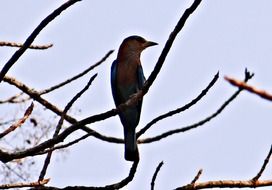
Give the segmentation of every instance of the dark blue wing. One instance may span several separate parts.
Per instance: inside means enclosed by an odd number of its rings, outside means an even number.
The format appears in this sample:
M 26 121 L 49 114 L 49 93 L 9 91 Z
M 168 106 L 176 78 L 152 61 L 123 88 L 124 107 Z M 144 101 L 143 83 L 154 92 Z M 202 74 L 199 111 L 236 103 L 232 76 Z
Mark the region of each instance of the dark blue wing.
M 117 60 L 113 61 L 111 68 L 111 85 L 112 93 L 114 100 L 116 106 L 117 106 L 121 103 L 118 98 L 117 93 Z
M 140 64 L 137 69 L 138 81 L 138 86 L 139 90 L 141 90 L 146 80 L 144 75 L 142 66 Z M 139 118 L 140 116 L 142 104 L 142 100 L 140 100 L 137 106 L 138 114 L 139 112 Z

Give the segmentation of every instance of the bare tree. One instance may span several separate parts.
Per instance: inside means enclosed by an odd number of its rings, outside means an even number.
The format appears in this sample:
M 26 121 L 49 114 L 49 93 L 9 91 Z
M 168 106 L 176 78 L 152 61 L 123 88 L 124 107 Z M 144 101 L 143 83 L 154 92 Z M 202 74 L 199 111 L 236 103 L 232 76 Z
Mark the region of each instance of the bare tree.
M 102 113 L 98 113 L 80 120 L 69 115 L 69 111 L 75 102 L 88 90 L 92 83 L 96 79 L 97 74 L 93 75 L 83 89 L 78 92 L 74 96 L 67 104 L 63 110 L 56 105 L 45 99 L 42 95 L 51 93 L 64 87 L 87 74 L 101 65 L 113 52 L 111 49 L 102 59 L 85 70 L 60 83 L 46 89 L 41 90 L 37 90 L 25 84 L 13 77 L 7 75 L 10 68 L 12 68 L 28 48 L 45 50 L 53 46 L 52 44 L 44 45 L 32 45 L 33 41 L 46 26 L 64 11 L 80 0 L 69 0 L 55 10 L 43 20 L 33 31 L 23 44 L 11 42 L 0 42 L 0 46 L 9 46 L 19 48 L 6 63 L 2 69 L 0 75 L 1 86 L 5 83 L 17 89 L 19 93 L 9 97 L 0 101 L 0 105 L 6 105 L 6 107 L 23 107 L 24 114 L 16 117 L 11 113 L 0 124 L 1 129 L 0 136 L 1 143 L 0 150 L 0 159 L 2 163 L 0 169 L 2 176 L 6 183 L 0 184 L 0 189 L 25 188 L 40 189 L 120 189 L 130 183 L 134 178 L 140 160 L 133 163 L 127 177 L 113 184 L 106 184 L 102 187 L 84 186 L 67 186 L 63 188 L 50 186 L 50 179 L 45 178 L 52 154 L 57 150 L 64 150 L 90 137 L 109 143 L 114 143 L 119 144 L 123 143 L 123 139 L 104 135 L 91 128 L 93 123 L 103 121 L 115 116 L 122 110 L 126 109 L 136 103 L 146 95 L 163 67 L 164 61 L 171 49 L 173 43 L 179 33 L 183 28 L 187 20 L 197 9 L 202 0 L 195 0 L 190 7 L 186 9 L 174 28 L 165 44 L 153 71 L 148 78 L 142 89 L 125 103 Z M 230 97 L 216 110 L 210 116 L 206 117 L 199 121 L 187 126 L 167 131 L 156 136 L 145 138 L 140 138 L 144 134 L 158 122 L 187 110 L 193 106 L 204 97 L 217 81 L 219 77 L 218 72 L 207 85 L 199 94 L 199 95 L 186 104 L 152 119 L 149 123 L 137 132 L 137 138 L 139 144 L 153 143 L 162 139 L 168 138 L 172 135 L 189 131 L 203 126 L 208 122 L 215 118 L 245 89 L 258 94 L 271 100 L 271 95 L 262 91 L 261 92 L 246 84 L 254 75 L 245 69 L 245 76 L 243 82 L 228 78 L 227 80 L 239 87 L 237 91 Z M 259 180 L 269 162 L 272 151 L 272 146 L 262 166 L 255 176 L 247 180 L 227 180 L 198 182 L 204 170 L 200 169 L 191 182 L 175 189 L 199 189 L 235 187 L 240 188 L 245 187 L 254 188 L 266 186 L 272 186 L 272 180 Z M 27 167 L 34 165 L 36 155 L 46 155 L 42 169 L 36 177 L 39 180 L 32 182 L 20 182 L 26 180 L 33 174 L 28 172 Z M 35 115 L 35 107 L 39 105 L 47 109 L 50 113 L 53 119 L 49 122 L 43 121 L 43 117 L 39 114 Z M 154 189 L 159 171 L 162 169 L 163 163 L 162 161 L 155 170 L 151 183 L 151 189 Z M 86 134 L 70 142 L 64 141 L 70 136 L 80 130 Z M 17 138 L 21 135 L 25 143 L 20 145 L 9 144 L 9 140 L 13 138 Z M 34 130 L 28 130 L 24 129 L 24 125 L 32 125 Z M 64 127 L 64 123 L 67 123 L 68 127 Z

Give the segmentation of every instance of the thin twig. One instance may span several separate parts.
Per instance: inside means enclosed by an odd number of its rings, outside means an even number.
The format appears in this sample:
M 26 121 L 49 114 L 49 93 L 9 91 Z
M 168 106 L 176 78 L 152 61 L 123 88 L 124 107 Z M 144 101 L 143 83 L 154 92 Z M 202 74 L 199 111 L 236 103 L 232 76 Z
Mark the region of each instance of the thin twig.
M 21 92 L 4 100 L 0 100 L 0 104 L 9 103 L 18 103 L 17 99 L 25 93 Z
M 142 135 L 153 125 L 159 121 L 164 119 L 168 117 L 170 117 L 174 115 L 182 112 L 188 109 L 192 106 L 194 105 L 204 97 L 214 84 L 215 84 L 219 77 L 219 71 L 214 77 L 212 80 L 205 89 L 203 89 L 201 93 L 195 98 L 185 105 L 181 107 L 159 116 L 155 118 L 150 122 L 136 134 L 137 138 L 138 138 Z
M 258 95 L 263 98 L 267 100 L 272 101 L 272 94 L 265 91 L 266 90 L 261 90 L 254 87 L 245 83 L 245 82 L 232 78 L 225 76 L 224 78 L 231 84 L 235 86 L 246 90 L 257 95 Z
M 0 83 L 1 83 L 4 77 L 9 70 L 15 63 L 23 54 L 29 47 L 41 31 L 43 29 L 62 12 L 69 7 L 80 0 L 68 0 L 68 1 L 55 10 L 50 14 L 43 20 L 41 22 L 33 31 L 30 35 L 26 40 L 21 48 L 16 51 L 4 66 L 1 71 L 0 74 Z
M 0 189 L 5 189 L 18 188 L 31 187 L 35 187 L 47 184 L 50 180 L 51 179 L 43 179 L 45 180 L 35 182 L 25 183 L 20 183 L 10 184 L 6 184 L 0 185 Z
M 25 122 L 32 112 L 34 106 L 33 101 L 31 104 L 26 110 L 23 117 L 17 121 L 17 122 L 12 125 L 7 129 L 4 132 L 0 133 L 0 139 L 2 138 L 11 132 L 18 128 L 23 124 L 25 123 Z
M 204 170 L 200 169 L 197 174 L 192 181 L 191 184 L 195 184 L 197 181 L 197 179 L 198 181 L 203 171 Z
M 23 47 L 24 44 L 20 43 L 10 42 L 0 41 L 0 46 L 16 47 Z M 45 45 L 31 45 L 27 48 L 32 49 L 42 50 L 50 48 L 54 45 L 52 44 L 47 44 Z
M 259 177 L 260 178 L 264 171 L 267 165 L 268 164 L 272 154 L 272 146 L 271 144 L 270 150 L 266 158 L 265 159 L 263 164 L 260 170 L 256 176 L 251 180 L 254 181 L 256 181 L 254 182 L 258 181 Z
M 164 164 L 162 160 L 157 167 L 152 178 L 151 185 L 151 190 L 154 190 L 155 186 L 155 183 L 158 173 L 160 170 L 163 164 Z
M 37 154 L 34 155 L 40 155 L 48 153 L 48 152 L 57 150 L 67 148 L 75 144 L 76 144 L 81 141 L 89 137 L 90 135 L 91 134 L 87 134 L 83 135 L 83 136 L 72 141 L 65 144 L 60 145 L 52 147 L 53 148 L 49 148 L 37 153 Z

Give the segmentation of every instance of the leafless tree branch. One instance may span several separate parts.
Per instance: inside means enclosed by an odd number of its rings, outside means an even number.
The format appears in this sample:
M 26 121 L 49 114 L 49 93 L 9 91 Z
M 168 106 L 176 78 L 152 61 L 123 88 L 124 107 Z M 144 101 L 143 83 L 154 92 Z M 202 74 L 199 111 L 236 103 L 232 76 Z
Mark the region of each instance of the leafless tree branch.
M 0 41 L 0 46 L 16 47 L 23 47 L 24 44 L 19 43 L 11 42 Z M 45 45 L 31 45 L 27 48 L 32 49 L 42 50 L 50 48 L 54 45 L 52 44 L 47 44 Z
M 155 183 L 158 173 L 160 170 L 163 164 L 164 164 L 162 160 L 157 167 L 152 178 L 151 185 L 151 190 L 154 190 L 155 186 Z
M 0 185 L 0 189 L 6 189 L 19 188 L 30 187 L 34 187 L 47 184 L 50 180 L 51 179 L 43 179 L 45 180 L 35 182 L 25 183 L 8 184 L 6 184 Z
M 272 154 L 272 146 L 271 144 L 270 150 L 265 160 L 264 161 L 264 162 L 260 170 L 257 174 L 252 180 L 252 181 L 256 181 L 254 182 L 258 181 L 259 177 L 260 178 L 264 171 L 267 165 L 268 164 Z
M 199 179 L 203 171 L 204 170 L 200 169 L 197 174 L 192 181 L 191 184 L 195 184 Z
M 250 85 L 249 85 L 242 81 L 232 78 L 225 76 L 225 80 L 226 80 L 230 83 L 235 86 L 243 89 L 260 96 L 261 97 L 267 100 L 272 101 L 272 94 L 267 92 L 263 90 L 258 89 Z

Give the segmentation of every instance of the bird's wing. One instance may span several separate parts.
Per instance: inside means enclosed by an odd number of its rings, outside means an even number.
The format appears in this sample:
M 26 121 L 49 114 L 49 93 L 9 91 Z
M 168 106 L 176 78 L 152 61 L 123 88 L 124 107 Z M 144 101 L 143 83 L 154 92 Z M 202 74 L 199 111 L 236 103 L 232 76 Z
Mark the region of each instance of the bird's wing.
M 111 68 L 111 85 L 112 93 L 114 100 L 116 106 L 117 106 L 121 103 L 119 99 L 118 100 L 117 89 L 117 83 L 116 85 L 117 81 L 117 60 L 113 61 Z
M 137 69 L 138 81 L 138 85 L 139 89 L 143 89 L 142 88 L 146 80 L 144 75 L 142 66 L 140 64 Z
M 141 90 L 146 80 L 144 75 L 142 66 L 140 64 L 137 69 L 138 85 L 139 90 Z M 139 100 L 139 102 L 137 106 L 137 109 L 139 113 L 139 117 L 140 116 L 142 104 L 142 100 Z

